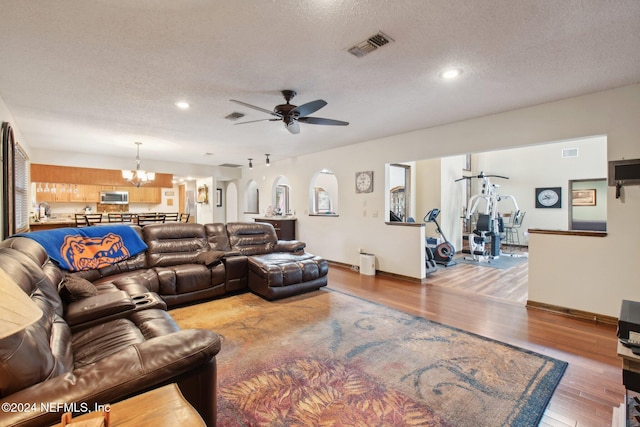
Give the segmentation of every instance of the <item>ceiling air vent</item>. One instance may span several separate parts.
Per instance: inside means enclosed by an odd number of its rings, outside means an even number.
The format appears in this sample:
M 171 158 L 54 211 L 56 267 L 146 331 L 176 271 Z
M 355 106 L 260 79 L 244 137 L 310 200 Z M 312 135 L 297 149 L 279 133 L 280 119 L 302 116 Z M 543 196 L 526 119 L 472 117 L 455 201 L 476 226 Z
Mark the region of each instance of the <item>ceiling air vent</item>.
M 371 52 L 393 41 L 390 37 L 379 31 L 378 33 L 348 49 L 349 53 L 357 57 L 362 57 Z
M 243 117 L 244 117 L 245 114 L 238 112 L 233 112 L 225 117 L 225 119 L 233 121 L 237 120 Z
M 243 165 L 228 163 L 223 163 L 225 164 L 221 164 L 218 166 L 224 167 L 235 168 L 239 168 L 243 166 Z
M 571 148 L 567 149 L 562 149 L 562 158 L 571 158 L 578 157 L 578 148 Z

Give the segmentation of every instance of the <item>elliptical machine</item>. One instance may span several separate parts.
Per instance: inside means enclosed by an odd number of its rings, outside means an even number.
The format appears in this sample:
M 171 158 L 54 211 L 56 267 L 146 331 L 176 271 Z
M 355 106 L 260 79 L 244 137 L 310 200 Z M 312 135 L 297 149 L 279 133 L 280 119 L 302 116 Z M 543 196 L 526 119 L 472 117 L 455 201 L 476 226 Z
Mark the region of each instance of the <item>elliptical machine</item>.
M 435 263 L 448 267 L 456 264 L 453 260 L 455 253 L 455 248 L 448 240 L 442 231 L 437 219 L 440 212 L 439 208 L 434 208 L 425 215 L 423 219 L 424 223 L 433 222 L 436 226 L 436 230 L 444 240 L 443 242 L 437 245 L 433 251 L 427 246 L 427 253 L 431 252 Z

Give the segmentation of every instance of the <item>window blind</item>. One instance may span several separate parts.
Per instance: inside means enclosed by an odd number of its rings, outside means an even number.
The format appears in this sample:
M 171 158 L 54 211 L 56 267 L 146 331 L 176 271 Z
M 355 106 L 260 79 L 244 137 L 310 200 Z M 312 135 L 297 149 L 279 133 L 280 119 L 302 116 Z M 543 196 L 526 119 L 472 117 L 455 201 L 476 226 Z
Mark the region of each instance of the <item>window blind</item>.
M 14 186 L 15 208 L 15 232 L 21 232 L 28 231 L 29 227 L 29 199 L 28 195 L 29 177 L 29 163 L 27 155 L 17 142 L 15 148 L 14 176 L 15 176 Z

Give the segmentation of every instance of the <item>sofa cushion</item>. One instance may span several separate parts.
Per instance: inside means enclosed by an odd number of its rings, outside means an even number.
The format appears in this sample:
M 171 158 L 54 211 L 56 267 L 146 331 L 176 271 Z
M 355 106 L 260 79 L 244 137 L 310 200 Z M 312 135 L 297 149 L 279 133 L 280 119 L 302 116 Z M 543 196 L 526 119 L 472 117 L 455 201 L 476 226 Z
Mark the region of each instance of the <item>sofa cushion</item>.
M 231 250 L 231 245 L 230 245 L 225 224 L 221 223 L 212 223 L 205 225 L 205 230 L 210 249 L 215 250 L 223 251 L 227 252 Z
M 203 225 L 194 223 L 182 223 L 168 224 L 153 224 L 143 227 L 143 237 L 148 246 L 147 255 L 147 262 L 150 267 L 164 267 L 185 264 L 193 264 L 197 255 L 201 252 L 208 250 L 209 246 L 205 230 Z
M 213 285 L 212 280 L 211 271 L 205 266 L 198 264 L 185 264 L 168 267 L 158 267 L 154 269 L 158 276 L 161 295 L 177 295 L 192 292 L 209 288 Z
M 240 223 L 228 223 L 226 227 L 228 232 L 231 249 L 240 252 L 244 255 L 254 255 L 267 254 L 273 252 L 278 240 L 274 227 L 270 224 L 264 223 L 250 223 L 242 222 Z
M 147 340 L 157 337 L 164 336 L 180 330 L 180 328 L 171 316 L 170 314 L 163 310 L 155 309 L 147 309 L 138 311 L 131 316 L 130 319 L 136 326 Z
M 97 289 L 95 285 L 87 280 L 80 277 L 67 275 L 62 281 L 59 286 L 59 293 L 63 301 L 68 304 L 72 302 L 97 295 Z
M 145 338 L 133 322 L 127 319 L 118 319 L 81 330 L 73 334 L 72 341 L 72 345 L 76 369 L 96 362 L 104 358 L 121 351 L 132 345 L 144 342 Z
M 142 294 L 148 292 L 159 292 L 159 284 L 156 272 L 152 269 L 143 269 L 126 273 L 122 273 L 100 279 L 94 282 L 99 292 L 114 290 L 123 290 L 132 295 Z

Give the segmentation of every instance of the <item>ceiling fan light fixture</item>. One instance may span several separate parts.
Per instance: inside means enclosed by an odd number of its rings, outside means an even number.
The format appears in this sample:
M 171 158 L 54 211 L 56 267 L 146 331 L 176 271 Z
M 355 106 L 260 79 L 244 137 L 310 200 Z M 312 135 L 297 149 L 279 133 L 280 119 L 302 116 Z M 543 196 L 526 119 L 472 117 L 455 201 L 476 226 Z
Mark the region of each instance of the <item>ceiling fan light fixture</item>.
M 281 92 L 287 104 L 276 105 L 274 109 L 270 110 L 240 101 L 232 99 L 230 101 L 252 109 L 266 113 L 272 116 L 272 118 L 247 121 L 234 124 L 238 125 L 266 121 L 279 121 L 283 123 L 286 130 L 292 134 L 296 134 L 300 133 L 300 123 L 319 125 L 346 126 L 349 122 L 331 119 L 309 116 L 328 104 L 325 100 L 320 99 L 297 106 L 290 103 L 291 99 L 297 94 L 292 90 L 282 90 Z

